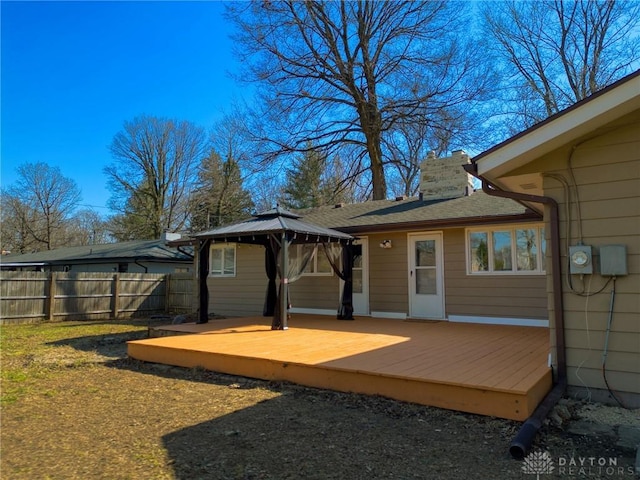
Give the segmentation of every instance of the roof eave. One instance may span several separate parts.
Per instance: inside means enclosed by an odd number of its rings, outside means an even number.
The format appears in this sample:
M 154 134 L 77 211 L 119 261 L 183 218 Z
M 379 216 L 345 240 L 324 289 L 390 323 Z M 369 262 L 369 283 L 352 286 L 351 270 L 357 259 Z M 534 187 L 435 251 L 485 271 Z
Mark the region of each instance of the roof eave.
M 368 233 L 420 230 L 431 230 L 441 228 L 466 227 L 492 224 L 513 223 L 522 223 L 536 221 L 542 221 L 542 216 L 538 213 L 533 211 L 530 211 L 520 214 L 493 216 L 484 216 L 460 218 L 441 220 L 443 219 L 405 222 L 386 224 L 378 224 L 355 226 L 336 227 L 337 230 L 354 235 Z
M 473 158 L 472 162 L 477 165 L 478 174 L 487 178 L 494 179 L 537 158 L 581 137 L 598 128 L 640 108 L 640 69 L 608 87 L 499 144 Z

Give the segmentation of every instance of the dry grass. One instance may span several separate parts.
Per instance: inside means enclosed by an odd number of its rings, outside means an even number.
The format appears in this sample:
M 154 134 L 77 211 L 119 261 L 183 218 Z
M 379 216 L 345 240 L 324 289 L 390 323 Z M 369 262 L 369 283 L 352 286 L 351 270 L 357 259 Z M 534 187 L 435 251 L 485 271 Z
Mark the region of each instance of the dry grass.
M 190 370 L 138 362 L 126 358 L 126 340 L 146 337 L 147 321 L 122 322 L 76 322 L 2 327 L 2 387 L 1 478 L 6 479 L 297 479 L 522 478 L 521 463 L 509 458 L 507 446 L 520 425 L 516 422 L 457 413 L 378 398 L 338 393 L 217 374 L 197 369 Z M 550 451 L 551 455 L 590 454 L 620 456 L 624 462 L 632 462 L 632 452 L 620 452 L 603 443 L 572 438 L 559 431 L 546 430 L 535 446 Z M 544 478 L 562 478 L 554 474 Z

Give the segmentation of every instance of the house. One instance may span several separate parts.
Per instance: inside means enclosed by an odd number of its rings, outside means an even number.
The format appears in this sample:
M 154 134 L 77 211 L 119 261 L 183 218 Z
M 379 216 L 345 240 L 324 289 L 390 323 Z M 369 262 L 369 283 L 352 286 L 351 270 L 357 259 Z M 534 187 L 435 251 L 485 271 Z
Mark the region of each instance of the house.
M 549 238 L 559 253 L 557 267 L 546 271 L 551 333 L 555 375 L 567 384 L 568 392 L 578 398 L 619 403 L 629 407 L 640 407 L 640 70 L 628 76 L 566 110 L 477 156 L 468 170 L 483 181 L 483 188 L 492 195 L 520 200 L 543 215 L 545 231 L 557 230 L 557 239 Z
M 82 246 L 62 248 L 28 254 L 14 255 L 3 255 L 0 260 L 1 270 L 28 271 L 75 272 L 109 272 L 132 273 L 163 273 L 186 272 L 193 271 L 193 259 L 192 250 L 188 248 L 176 248 L 168 246 L 166 242 L 179 239 L 179 234 L 165 233 L 160 240 L 140 240 L 108 244 Z
M 527 325 L 544 327 L 548 325 L 545 252 L 546 236 L 541 213 L 513 200 L 494 197 L 473 189 L 471 176 L 461 167 L 471 161 L 463 151 L 457 151 L 447 158 L 437 158 L 432 154 L 422 163 L 421 196 L 329 206 L 298 212 L 305 222 L 356 236 L 353 270 L 353 315 L 379 318 L 443 320 L 462 322 Z M 208 284 L 208 311 L 227 316 L 253 316 L 263 314 L 266 285 L 264 246 L 235 242 L 231 240 L 211 244 Z M 342 282 L 333 272 L 322 245 L 315 245 L 316 252 L 301 277 L 289 285 L 290 312 L 326 314 L 335 315 L 340 301 Z
M 327 206 L 293 213 L 277 207 L 247 220 L 198 233 L 177 243 L 196 245 L 194 262 L 198 270 L 198 320 L 194 323 L 158 327 L 163 332 L 175 335 L 130 342 L 127 353 L 134 359 L 279 381 L 287 381 L 320 388 L 377 395 L 451 409 L 520 420 L 527 419 L 552 387 L 552 373 L 548 363 L 549 342 L 546 282 L 546 234 L 542 215 L 521 203 L 472 190 L 472 177 L 461 167 L 471 161 L 463 151 L 456 151 L 447 159 L 431 155 L 423 162 L 420 197 Z M 208 322 L 210 313 L 227 317 L 244 317 Z

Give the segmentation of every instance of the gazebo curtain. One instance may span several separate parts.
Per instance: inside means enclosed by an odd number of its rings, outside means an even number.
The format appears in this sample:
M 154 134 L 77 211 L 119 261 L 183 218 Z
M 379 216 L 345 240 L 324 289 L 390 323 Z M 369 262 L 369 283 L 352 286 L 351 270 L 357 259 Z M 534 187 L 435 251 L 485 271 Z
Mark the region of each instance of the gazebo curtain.
M 353 320 L 353 249 L 352 244 L 346 245 L 328 243 L 322 243 L 323 247 L 330 264 L 333 270 L 340 279 L 344 281 L 344 284 L 341 301 L 337 315 L 337 319 L 348 320 Z
M 283 277 L 282 267 L 282 257 L 283 251 L 279 241 L 272 236 L 266 246 L 265 260 L 265 264 L 268 280 L 268 285 L 263 312 L 263 316 L 273 316 L 272 328 L 277 329 L 282 328 L 281 315 L 281 310 L 283 290 L 283 278 L 290 284 L 298 280 L 307 267 L 314 254 L 315 248 L 315 244 L 299 244 L 293 245 L 287 240 L 284 248 L 287 248 L 287 260 L 286 271 Z M 281 281 L 276 295 L 276 276 L 280 277 Z M 290 308 L 289 290 L 287 287 L 287 308 Z
M 207 282 L 209 267 L 210 250 L 211 240 L 204 240 L 199 243 L 198 248 L 198 253 L 199 299 L 198 318 L 197 323 L 202 324 L 208 322 L 208 310 L 209 292 Z
M 263 316 L 270 316 L 274 315 L 276 304 L 277 306 L 277 291 L 276 287 L 277 267 L 277 262 L 280 245 L 271 237 L 269 241 L 265 246 L 265 268 L 268 279 L 268 284 L 265 301 L 263 309 Z

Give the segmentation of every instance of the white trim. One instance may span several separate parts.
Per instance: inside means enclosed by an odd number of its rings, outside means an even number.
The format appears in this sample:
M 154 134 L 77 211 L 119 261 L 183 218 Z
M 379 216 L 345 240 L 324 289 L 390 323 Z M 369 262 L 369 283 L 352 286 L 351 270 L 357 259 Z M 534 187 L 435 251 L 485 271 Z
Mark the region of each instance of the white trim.
M 215 278 L 231 278 L 236 277 L 237 273 L 237 243 L 228 243 L 224 243 L 216 244 L 212 243 L 210 246 L 209 257 L 209 264 L 208 266 L 209 270 L 208 277 Z M 222 251 L 222 273 L 215 273 L 213 270 L 213 257 L 212 253 L 214 250 L 218 250 Z M 224 251 L 228 249 L 233 249 L 234 256 L 233 261 L 233 273 L 229 274 L 225 273 L 225 255 Z
M 490 225 L 483 227 L 469 227 L 465 228 L 465 246 L 466 274 L 470 276 L 546 276 L 545 265 L 545 252 L 542 251 L 542 244 L 546 241 L 545 234 L 543 236 L 543 230 L 547 227 L 543 222 L 509 225 Z M 525 229 L 536 229 L 536 234 L 537 266 L 536 270 L 517 270 L 517 239 L 515 235 L 517 230 L 522 230 Z M 509 231 L 511 236 L 511 259 L 512 269 L 496 271 L 492 269 L 494 253 L 492 232 L 497 231 Z M 472 265 L 470 237 L 472 233 L 487 233 L 488 263 L 489 270 L 485 271 L 472 271 Z
M 369 266 L 369 236 L 361 236 L 353 243 L 361 245 L 362 259 L 362 265 L 361 269 L 362 277 L 362 288 L 363 290 L 361 294 L 355 293 L 352 292 L 352 304 L 354 295 L 362 295 L 362 297 L 358 297 L 365 300 L 364 310 L 356 310 L 355 305 L 353 305 L 354 310 L 353 315 L 368 316 L 370 313 L 370 289 Z
M 442 320 L 446 319 L 446 308 L 444 268 L 444 235 L 442 230 L 434 231 L 413 232 L 407 233 L 407 263 L 408 267 L 407 272 L 408 301 L 409 315 L 412 318 L 424 318 Z M 412 241 L 424 237 L 437 237 L 436 245 L 440 247 L 436 249 L 436 256 L 437 276 L 441 292 L 440 295 L 442 316 L 430 315 L 425 317 L 416 315 L 413 311 L 414 307 L 413 303 L 412 288 L 412 277 L 411 272 L 415 267 L 412 263 L 414 252 L 412 252 Z
M 407 318 L 407 314 L 403 312 L 376 312 L 372 311 L 370 315 L 371 317 L 376 318 L 399 319 L 404 320 Z
M 293 307 L 289 309 L 290 314 L 291 313 L 305 314 L 318 315 L 333 316 L 337 315 L 337 309 L 332 310 L 330 309 L 325 309 L 303 308 L 299 308 Z
M 456 323 L 472 323 L 483 324 L 506 325 L 540 327 L 549 327 L 549 321 L 540 319 L 515 318 L 501 317 L 482 317 L 458 315 L 448 315 L 448 321 Z

